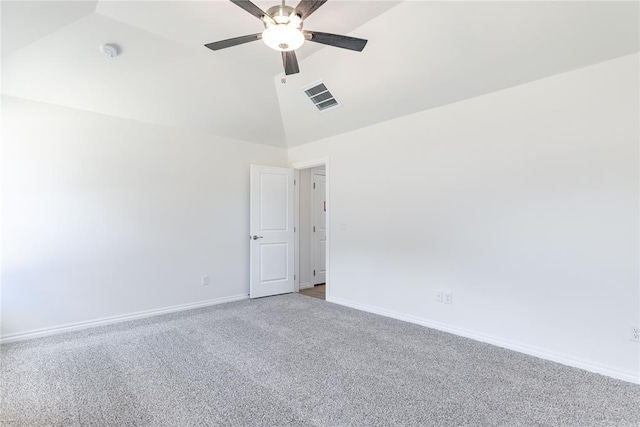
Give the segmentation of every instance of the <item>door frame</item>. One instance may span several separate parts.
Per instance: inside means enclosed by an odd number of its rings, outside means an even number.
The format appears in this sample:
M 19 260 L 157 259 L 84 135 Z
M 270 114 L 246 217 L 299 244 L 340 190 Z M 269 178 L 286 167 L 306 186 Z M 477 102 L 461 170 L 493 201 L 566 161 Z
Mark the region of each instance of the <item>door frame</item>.
M 330 162 L 328 157 L 307 161 L 294 163 L 289 166 L 294 170 L 294 178 L 296 182 L 294 194 L 294 218 L 296 230 L 294 241 L 295 254 L 294 259 L 294 273 L 295 277 L 294 284 L 294 292 L 299 292 L 300 278 L 299 247 L 300 249 L 299 214 L 299 196 L 300 186 L 299 171 L 303 169 L 309 169 L 314 167 L 325 166 L 326 190 L 326 202 L 328 207 L 326 214 L 326 277 L 325 298 L 329 302 L 331 294 L 331 259 L 330 255 L 331 235 L 331 203 Z
M 326 171 L 325 169 L 321 175 L 315 168 L 310 168 L 310 185 L 309 192 L 310 196 L 311 220 L 310 225 L 312 229 L 315 225 L 315 217 L 316 211 L 314 187 L 315 181 L 315 176 L 325 176 L 325 202 L 326 200 Z M 317 266 L 315 265 L 316 259 L 315 234 L 310 229 L 310 245 L 309 252 L 310 256 L 309 275 L 313 283 L 315 279 L 313 272 Z M 325 284 L 326 282 L 326 267 L 325 269 Z M 325 232 L 327 225 L 325 220 Z M 325 254 L 325 261 L 326 259 L 326 252 Z M 325 238 L 326 240 L 326 233 Z

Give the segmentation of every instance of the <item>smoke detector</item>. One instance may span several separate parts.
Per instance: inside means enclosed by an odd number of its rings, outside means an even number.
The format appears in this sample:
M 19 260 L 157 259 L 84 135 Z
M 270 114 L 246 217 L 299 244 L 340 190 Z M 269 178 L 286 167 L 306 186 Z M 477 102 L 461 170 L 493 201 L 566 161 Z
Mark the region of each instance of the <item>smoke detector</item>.
M 105 55 L 111 58 L 114 58 L 118 56 L 119 50 L 117 45 L 113 44 L 105 44 L 100 47 L 100 51 Z

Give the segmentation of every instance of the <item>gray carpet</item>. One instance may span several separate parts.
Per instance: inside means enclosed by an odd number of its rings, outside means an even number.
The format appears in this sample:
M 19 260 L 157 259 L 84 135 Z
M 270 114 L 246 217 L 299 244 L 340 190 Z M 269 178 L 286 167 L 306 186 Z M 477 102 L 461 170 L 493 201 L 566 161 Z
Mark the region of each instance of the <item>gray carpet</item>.
M 296 294 L 250 301 L 243 301 L 2 346 L 0 424 L 11 426 L 207 426 L 398 426 L 525 426 L 640 426 L 640 386 L 634 385 L 411 324 L 358 311 Z

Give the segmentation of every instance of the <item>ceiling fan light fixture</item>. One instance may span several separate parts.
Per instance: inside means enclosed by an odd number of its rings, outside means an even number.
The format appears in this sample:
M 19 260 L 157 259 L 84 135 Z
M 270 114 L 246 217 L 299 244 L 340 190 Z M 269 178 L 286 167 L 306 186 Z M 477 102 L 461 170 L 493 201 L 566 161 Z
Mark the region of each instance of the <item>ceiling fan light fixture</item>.
M 302 46 L 305 40 L 303 33 L 299 29 L 289 25 L 283 24 L 269 25 L 262 33 L 262 39 L 267 46 L 279 51 L 290 51 L 295 50 Z
M 302 27 L 302 22 L 301 17 L 294 13 L 292 13 L 289 17 L 287 22 L 289 26 L 296 27 L 294 28 L 301 29 Z
M 297 56 L 295 51 L 303 45 L 305 40 L 317 43 L 361 52 L 364 48 L 368 40 L 348 36 L 314 31 L 302 31 L 305 20 L 328 0 L 299 0 L 298 5 L 294 8 L 285 4 L 286 0 L 264 11 L 250 0 L 229 0 L 234 4 L 263 22 L 265 28 L 263 32 L 242 36 L 205 44 L 206 47 L 214 51 L 251 42 L 262 39 L 267 46 L 281 53 L 284 70 L 286 75 L 292 75 L 300 72 Z

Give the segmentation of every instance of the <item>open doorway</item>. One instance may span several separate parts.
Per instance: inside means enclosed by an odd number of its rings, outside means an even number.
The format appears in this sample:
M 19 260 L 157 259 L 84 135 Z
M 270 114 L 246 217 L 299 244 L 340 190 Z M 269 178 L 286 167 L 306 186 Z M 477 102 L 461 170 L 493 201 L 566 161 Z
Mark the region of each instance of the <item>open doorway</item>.
M 326 164 L 317 164 L 306 167 L 296 167 L 296 183 L 297 193 L 296 216 L 296 288 L 301 294 L 326 300 L 328 279 L 327 268 L 328 207 L 327 200 L 327 169 Z

